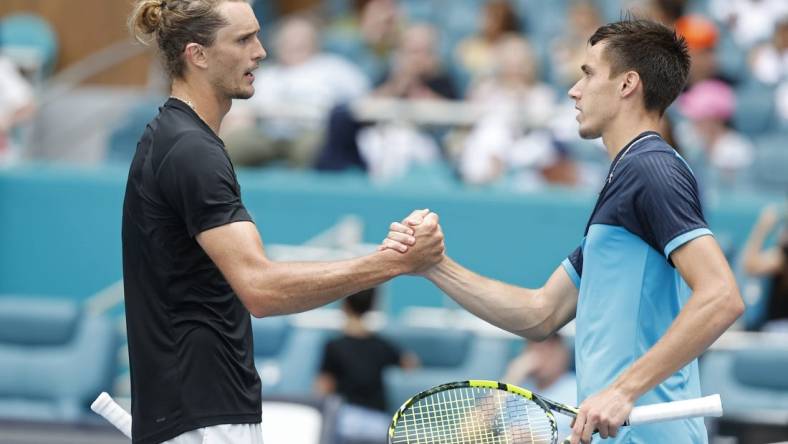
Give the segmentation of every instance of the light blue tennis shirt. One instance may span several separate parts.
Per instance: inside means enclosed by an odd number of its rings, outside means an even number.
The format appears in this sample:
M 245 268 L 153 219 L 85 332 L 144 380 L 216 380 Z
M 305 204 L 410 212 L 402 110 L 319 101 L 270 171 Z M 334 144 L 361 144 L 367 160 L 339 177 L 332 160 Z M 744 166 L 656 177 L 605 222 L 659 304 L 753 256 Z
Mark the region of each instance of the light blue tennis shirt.
M 646 132 L 639 135 L 620 152 L 611 164 L 610 174 L 588 223 L 582 244 L 562 264 L 579 289 L 576 323 L 576 362 L 579 402 L 611 385 L 617 377 L 648 351 L 665 333 L 689 298 L 691 291 L 671 262 L 670 255 L 678 247 L 700 236 L 711 235 L 702 213 L 696 180 L 687 164 L 656 132 Z M 688 444 L 707 443 L 707 433 L 702 419 L 692 419 L 621 428 L 616 438 L 604 440 L 595 437 L 594 442 L 617 443 L 653 443 Z M 701 397 L 697 360 L 691 363 L 636 400 L 636 406 Z

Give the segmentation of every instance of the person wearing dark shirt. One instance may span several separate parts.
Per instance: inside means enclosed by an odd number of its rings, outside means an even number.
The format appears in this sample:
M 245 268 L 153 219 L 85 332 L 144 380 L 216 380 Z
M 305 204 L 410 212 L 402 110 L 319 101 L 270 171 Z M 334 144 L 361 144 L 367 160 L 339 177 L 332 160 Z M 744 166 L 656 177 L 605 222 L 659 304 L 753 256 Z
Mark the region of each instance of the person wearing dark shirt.
M 786 331 L 788 330 L 788 227 L 783 227 L 776 246 L 764 249 L 763 246 L 767 238 L 780 221 L 779 212 L 775 206 L 767 206 L 762 212 L 748 239 L 743 252 L 742 264 L 746 273 L 752 276 L 769 278 L 769 290 L 764 329 Z
M 570 439 L 571 444 L 590 443 L 595 432 L 606 443 L 652 443 L 695 444 L 708 442 L 708 435 L 700 418 L 621 428 L 634 406 L 686 399 L 701 396 L 697 359 L 743 312 L 744 306 L 731 269 L 704 218 L 694 175 L 679 154 L 657 133 L 665 109 L 676 99 L 687 79 L 690 61 L 685 42 L 665 26 L 649 20 L 627 19 L 600 27 L 589 39 L 579 81 L 568 91 L 576 106 L 580 137 L 591 139 L 601 137 L 611 159 L 610 169 L 588 221 L 581 244 L 567 257 L 540 289 L 524 289 L 477 275 L 447 257 L 422 274 L 471 312 L 493 324 L 534 341 L 544 339 L 570 321 L 575 319 L 575 355 L 579 408 Z M 414 225 L 407 220 L 391 228 L 404 230 Z
M 357 440 L 369 434 L 369 440 L 379 439 L 385 441 L 385 431 L 391 416 L 385 413 L 386 402 L 383 378 L 383 372 L 386 367 L 397 366 L 408 369 L 419 365 L 416 356 L 400 350 L 396 345 L 371 331 L 366 326 L 362 317 L 374 307 L 378 289 L 371 288 L 352 295 L 343 300 L 342 307 L 346 320 L 342 335 L 329 341 L 325 345 L 319 374 L 316 383 L 316 391 L 323 396 L 333 394 L 339 395 L 345 403 L 340 413 L 339 428 L 340 440 L 353 439 Z
M 124 292 L 132 393 L 132 434 L 134 443 L 262 443 L 260 381 L 254 365 L 250 315 L 262 317 L 308 310 L 372 286 L 403 273 L 414 273 L 437 262 L 443 252 L 442 236 L 436 215 L 427 211 L 414 212 L 428 227 L 410 232 L 407 242 L 416 248 L 415 254 L 381 250 L 363 257 L 338 262 L 286 263 L 269 261 L 254 222 L 244 206 L 233 166 L 217 133 L 233 99 L 247 99 L 254 93 L 253 72 L 266 54 L 257 37 L 260 28 L 248 2 L 240 0 L 138 0 L 129 24 L 138 40 L 157 43 L 172 81 L 171 96 L 146 128 L 140 140 L 129 171 L 123 208 L 122 233 Z

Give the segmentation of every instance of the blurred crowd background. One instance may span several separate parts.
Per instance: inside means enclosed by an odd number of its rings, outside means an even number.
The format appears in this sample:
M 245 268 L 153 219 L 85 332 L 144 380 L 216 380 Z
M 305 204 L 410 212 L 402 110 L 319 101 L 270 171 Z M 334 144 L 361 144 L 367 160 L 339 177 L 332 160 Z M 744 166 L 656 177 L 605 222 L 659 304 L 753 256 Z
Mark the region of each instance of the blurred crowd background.
M 748 306 L 746 316 L 701 360 L 705 391 L 732 401 L 723 420 L 709 422 L 713 443 L 765 443 L 788 439 L 788 231 L 785 227 L 788 180 L 788 0 L 254 0 L 267 58 L 255 74 L 255 97 L 235 103 L 220 132 L 239 173 L 243 194 L 275 258 L 324 259 L 367 251 L 384 236 L 389 222 L 427 205 L 442 215 L 449 253 L 472 268 L 521 285 L 538 285 L 576 244 L 610 162 L 600 140 L 580 140 L 568 89 L 577 81 L 588 38 L 599 25 L 631 15 L 659 20 L 685 37 L 693 60 L 688 85 L 663 118 L 662 135 L 683 155 L 697 176 L 710 225 L 733 265 Z M 0 5 L 0 442 L 109 442 L 119 438 L 91 415 L 86 406 L 103 389 L 122 399 L 129 394 L 120 266 L 120 208 L 128 165 L 145 126 L 168 96 L 168 82 L 153 50 L 132 41 L 125 26 L 131 0 L 1 0 Z M 380 300 L 355 313 L 336 304 L 316 312 L 283 318 L 255 320 L 255 352 L 271 414 L 268 429 L 297 420 L 305 437 L 273 437 L 266 442 L 384 442 L 385 418 L 412 393 L 438 383 L 471 378 L 506 379 L 538 387 L 571 404 L 572 331 L 532 347 L 465 315 L 438 291 L 413 278 L 401 278 L 379 289 Z M 328 344 L 361 326 L 386 339 L 373 373 L 353 378 L 378 387 L 381 398 L 370 404 L 350 393 Z

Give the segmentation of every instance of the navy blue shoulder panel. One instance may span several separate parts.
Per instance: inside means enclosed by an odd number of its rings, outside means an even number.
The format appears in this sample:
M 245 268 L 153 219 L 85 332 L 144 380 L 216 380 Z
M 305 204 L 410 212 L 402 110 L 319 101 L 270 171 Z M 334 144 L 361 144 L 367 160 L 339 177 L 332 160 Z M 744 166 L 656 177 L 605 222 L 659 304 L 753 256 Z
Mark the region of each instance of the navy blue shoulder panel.
M 604 224 L 624 227 L 642 239 L 662 254 L 669 242 L 678 236 L 699 228 L 707 228 L 700 202 L 697 183 L 693 174 L 684 160 L 660 137 L 651 137 L 641 142 L 620 159 L 620 164 L 616 167 L 611 181 L 600 194 L 600 201 L 588 225 Z

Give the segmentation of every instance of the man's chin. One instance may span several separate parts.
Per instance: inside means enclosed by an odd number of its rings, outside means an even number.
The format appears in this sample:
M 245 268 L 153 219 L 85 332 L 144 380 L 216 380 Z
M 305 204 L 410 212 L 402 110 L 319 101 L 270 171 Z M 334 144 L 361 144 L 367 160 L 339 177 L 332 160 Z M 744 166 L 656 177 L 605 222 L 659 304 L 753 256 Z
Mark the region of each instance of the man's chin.
M 237 99 L 244 100 L 249 99 L 254 95 L 255 91 L 254 87 L 250 87 L 249 89 L 245 89 L 237 91 L 236 92 L 233 96 L 233 99 Z
M 599 132 L 592 129 L 586 128 L 582 128 L 582 126 L 579 130 L 579 136 L 583 139 L 590 140 L 595 139 L 601 137 L 601 135 Z

